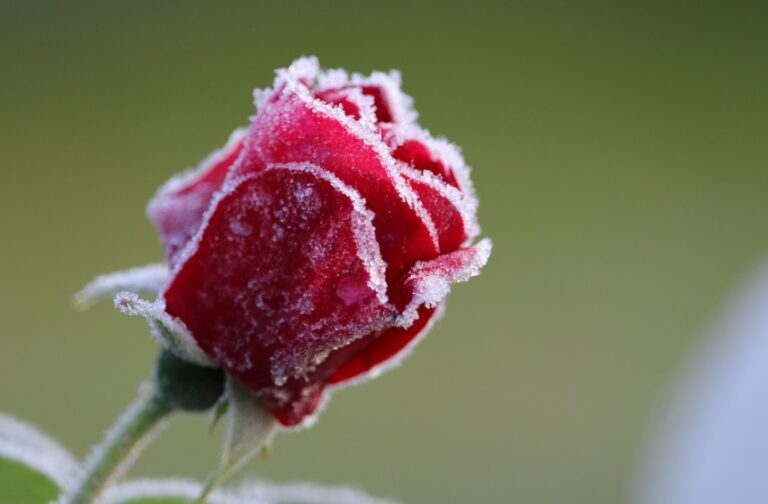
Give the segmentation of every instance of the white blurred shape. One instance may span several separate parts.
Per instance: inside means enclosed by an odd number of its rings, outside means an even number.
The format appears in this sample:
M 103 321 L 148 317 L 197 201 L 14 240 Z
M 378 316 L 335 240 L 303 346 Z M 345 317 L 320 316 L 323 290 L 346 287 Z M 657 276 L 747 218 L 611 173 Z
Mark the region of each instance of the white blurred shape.
M 62 488 L 67 487 L 73 480 L 79 468 L 74 458 L 61 446 L 54 440 L 31 425 L 4 414 L 0 413 L 0 458 L 15 461 L 45 475 Z
M 728 305 L 685 369 L 681 381 L 674 390 L 642 465 L 633 501 L 637 504 L 768 504 L 768 264 L 747 282 Z
M 354 488 L 323 486 L 318 484 L 297 482 L 277 484 L 260 482 L 241 483 L 236 489 L 214 491 L 206 501 L 210 504 L 380 504 L 399 504 L 396 500 L 372 497 L 361 491 Z M 123 504 L 145 502 L 176 501 L 180 499 L 191 500 L 198 496 L 202 488 L 201 484 L 192 480 L 178 479 L 156 480 L 146 479 L 125 482 L 112 487 L 105 492 L 102 504 Z

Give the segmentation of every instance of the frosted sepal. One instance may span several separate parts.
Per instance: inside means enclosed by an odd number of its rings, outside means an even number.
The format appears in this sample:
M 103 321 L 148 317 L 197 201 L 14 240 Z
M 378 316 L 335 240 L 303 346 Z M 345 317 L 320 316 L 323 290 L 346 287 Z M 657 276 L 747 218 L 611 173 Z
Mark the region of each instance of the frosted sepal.
M 166 313 L 162 301 L 150 302 L 141 298 L 137 294 L 130 292 L 119 292 L 114 299 L 115 306 L 122 312 L 131 316 L 141 316 L 147 321 L 154 337 L 180 358 L 189 362 L 202 366 L 216 366 L 213 362 L 204 354 L 187 330 L 182 322 Z
M 268 447 L 277 430 L 278 424 L 268 409 L 264 407 L 257 398 L 239 385 L 232 378 L 228 376 L 226 388 L 226 393 L 228 404 L 228 414 L 227 429 L 223 447 L 219 461 L 209 478 L 201 493 L 201 498 L 206 496 L 218 485 L 224 481 L 242 467 L 255 455 L 263 449 Z
M 147 293 L 156 295 L 169 279 L 169 271 L 167 266 L 163 264 L 149 264 L 147 265 L 105 274 L 96 277 L 73 296 L 73 304 L 77 309 L 82 310 L 89 308 L 102 298 L 111 297 L 122 291 L 127 291 L 135 293 Z
M 210 433 L 215 429 L 219 422 L 229 410 L 229 401 L 226 393 L 220 397 L 218 401 L 213 407 L 210 412 L 208 422 L 208 429 Z

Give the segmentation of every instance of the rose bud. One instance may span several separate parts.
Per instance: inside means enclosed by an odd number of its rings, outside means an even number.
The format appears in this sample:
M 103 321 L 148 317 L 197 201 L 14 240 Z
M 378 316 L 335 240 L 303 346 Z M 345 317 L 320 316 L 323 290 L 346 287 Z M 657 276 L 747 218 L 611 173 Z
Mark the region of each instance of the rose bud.
M 331 389 L 375 375 L 397 363 L 431 327 L 452 284 L 477 274 L 490 255 L 491 243 L 487 239 L 471 245 L 480 231 L 476 221 L 477 203 L 467 168 L 456 146 L 434 137 L 417 125 L 411 99 L 400 91 L 399 74 L 349 75 L 342 70 L 321 71 L 315 58 L 303 58 L 278 73 L 272 89 L 255 92 L 257 111 L 249 128 L 236 130 L 228 144 L 193 171 L 170 180 L 149 203 L 148 214 L 159 230 L 170 272 L 155 304 L 187 334 L 209 361 L 226 370 L 242 387 L 259 399 L 285 428 L 309 423 Z

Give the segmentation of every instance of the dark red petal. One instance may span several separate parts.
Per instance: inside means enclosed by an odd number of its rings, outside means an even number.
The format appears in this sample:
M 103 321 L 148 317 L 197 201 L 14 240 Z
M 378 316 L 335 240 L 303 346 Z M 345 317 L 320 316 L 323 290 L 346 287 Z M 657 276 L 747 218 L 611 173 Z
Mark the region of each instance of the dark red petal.
M 412 108 L 412 98 L 402 92 L 399 72 L 384 73 L 375 72 L 369 76 L 354 74 L 350 77 L 345 72 L 331 71 L 327 73 L 321 72 L 318 76 L 319 96 L 325 93 L 333 93 L 352 90 L 360 93 L 371 101 L 374 122 L 380 126 L 393 124 L 402 125 L 412 124 L 415 120 L 417 115 Z
M 331 353 L 325 364 L 336 369 L 327 380 L 329 384 L 339 384 L 362 377 L 367 374 L 376 373 L 388 364 L 392 363 L 429 331 L 439 311 L 438 307 L 448 293 L 451 283 L 464 281 L 478 273 L 487 260 L 490 253 L 491 244 L 489 240 L 484 240 L 475 245 L 449 254 L 444 254 L 431 261 L 417 264 L 410 272 L 403 287 L 407 291 L 415 313 L 405 313 L 403 317 L 411 319 L 407 327 L 390 327 L 377 334 L 369 335 Z M 410 306 L 405 311 L 412 310 Z
M 454 174 L 446 164 L 432 153 L 427 145 L 418 140 L 407 140 L 393 150 L 393 157 L 408 164 L 417 169 L 430 172 L 443 178 L 449 184 L 459 189 L 459 185 Z
M 340 103 L 344 107 L 346 114 L 351 115 L 347 110 L 349 99 L 339 99 L 339 94 L 351 90 L 357 89 L 365 96 L 370 97 L 373 101 L 376 123 L 391 123 L 396 121 L 395 116 L 395 106 L 386 89 L 382 85 L 370 84 L 365 85 L 347 85 L 341 88 L 336 88 L 324 89 L 316 94 L 319 98 L 329 103 L 335 104 Z M 359 115 L 356 119 L 360 119 Z
M 328 356 L 314 371 L 303 377 L 292 377 L 278 390 L 266 390 L 261 397 L 279 396 L 288 393 L 297 399 L 272 411 L 283 426 L 290 427 L 305 424 L 313 419 L 312 415 L 323 400 L 326 385 L 338 386 L 350 381 L 376 376 L 398 362 L 416 342 L 428 332 L 439 310 L 435 308 L 421 307 L 418 318 L 409 328 L 392 327 L 364 336 L 341 348 L 332 351 Z
M 371 217 L 354 191 L 323 170 L 306 165 L 275 165 L 237 181 L 228 182 L 204 224 L 196 247 L 185 250 L 185 257 L 163 295 L 167 312 L 184 323 L 202 350 L 276 411 L 301 411 L 308 415 L 314 403 L 306 399 L 317 392 L 317 382 L 302 382 L 301 378 L 314 374 L 331 351 L 347 345 L 358 338 L 380 330 L 394 318 L 392 308 L 385 304 L 384 264 L 378 252 Z
M 214 153 L 201 163 L 194 173 L 182 175 L 172 179 L 161 188 L 158 193 L 149 203 L 147 213 L 158 229 L 168 262 L 173 266 L 180 251 L 198 229 L 214 194 L 222 186 L 228 170 L 234 163 L 242 150 L 245 130 L 237 130 L 232 135 L 227 145 L 222 149 Z
M 400 74 L 396 70 L 387 73 L 375 72 L 368 76 L 357 74 L 350 75 L 342 69 L 322 70 L 317 59 L 313 57 L 304 57 L 296 60 L 287 68 L 278 70 L 276 78 L 271 89 L 263 90 L 256 90 L 255 95 L 259 110 L 268 102 L 273 101 L 286 84 L 300 85 L 315 94 L 319 99 L 334 105 L 342 105 L 346 113 L 353 118 L 359 105 L 352 104 L 348 98 L 341 98 L 342 94 L 346 94 L 351 91 L 359 94 L 370 101 L 370 123 L 377 125 L 407 125 L 415 123 L 417 115 L 412 106 L 413 99 L 402 91 Z
M 398 279 L 414 262 L 435 257 L 438 253 L 437 237 L 430 217 L 401 176 L 382 140 L 328 105 L 312 98 L 303 87 L 286 85 L 264 104 L 255 118 L 246 145 L 247 153 L 229 176 L 256 172 L 271 163 L 308 162 L 321 166 L 355 189 L 365 198 L 367 207 L 374 212 L 376 233 L 387 268 L 387 279 L 391 283 Z
M 470 175 L 470 169 L 466 164 L 459 148 L 443 138 L 435 138 L 427 131 L 414 124 L 392 124 L 381 127 L 382 136 L 390 147 L 395 158 L 420 171 L 431 173 L 440 177 L 448 184 L 454 187 L 471 199 L 476 200 L 476 196 Z
M 364 103 L 365 99 L 359 89 L 353 88 L 347 88 L 345 89 L 329 89 L 317 92 L 315 96 L 319 99 L 329 104 L 334 105 L 341 106 L 345 114 L 359 121 L 364 117 L 371 120 L 371 124 L 375 122 L 373 115 L 373 104 L 370 98 L 368 98 L 368 103 Z
M 273 407 L 271 410 L 276 420 L 284 427 L 296 427 L 306 423 L 312 420 L 323 400 L 325 384 L 321 383 L 317 383 L 300 389 L 298 393 L 294 393 L 295 400 L 285 403 L 278 401 L 273 401 L 278 405 Z M 268 393 L 262 396 L 262 400 L 265 400 L 269 395 Z
M 465 244 L 479 234 L 479 227 L 476 221 L 476 208 L 474 199 L 462 193 L 452 186 L 448 186 L 443 179 L 433 175 L 421 173 L 412 169 L 403 169 L 403 175 L 418 195 L 420 200 L 431 216 L 438 234 L 441 253 L 452 252 Z
M 416 321 L 408 328 L 393 327 L 385 330 L 379 334 L 357 340 L 349 345 L 332 353 L 328 360 L 336 360 L 342 362 L 329 379 L 329 384 L 338 384 L 362 377 L 367 374 L 378 374 L 383 365 L 394 362 L 400 358 L 404 350 L 408 348 L 429 330 L 437 312 L 437 308 L 421 307 Z
M 370 96 L 373 98 L 376 112 L 377 121 L 385 123 L 395 122 L 394 109 L 386 92 L 386 91 L 383 87 L 374 85 L 365 85 L 360 87 L 364 95 Z

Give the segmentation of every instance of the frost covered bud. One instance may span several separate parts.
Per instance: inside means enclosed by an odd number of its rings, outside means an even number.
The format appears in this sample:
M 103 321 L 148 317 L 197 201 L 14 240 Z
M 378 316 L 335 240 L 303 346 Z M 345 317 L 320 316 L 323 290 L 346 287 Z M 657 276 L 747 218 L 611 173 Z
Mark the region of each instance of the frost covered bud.
M 192 171 L 169 181 L 150 202 L 147 213 L 159 230 L 172 273 L 157 302 L 186 329 L 200 350 L 267 406 L 284 427 L 307 424 L 332 388 L 378 374 L 399 359 L 431 326 L 452 283 L 476 275 L 490 256 L 490 240 L 472 243 L 479 233 L 476 217 L 477 203 L 467 170 L 458 148 L 418 127 L 410 98 L 401 92 L 399 74 L 348 75 L 344 70 L 321 71 L 315 58 L 303 58 L 277 73 L 273 88 L 255 91 L 257 111 L 250 127 L 234 131 L 227 145 Z

